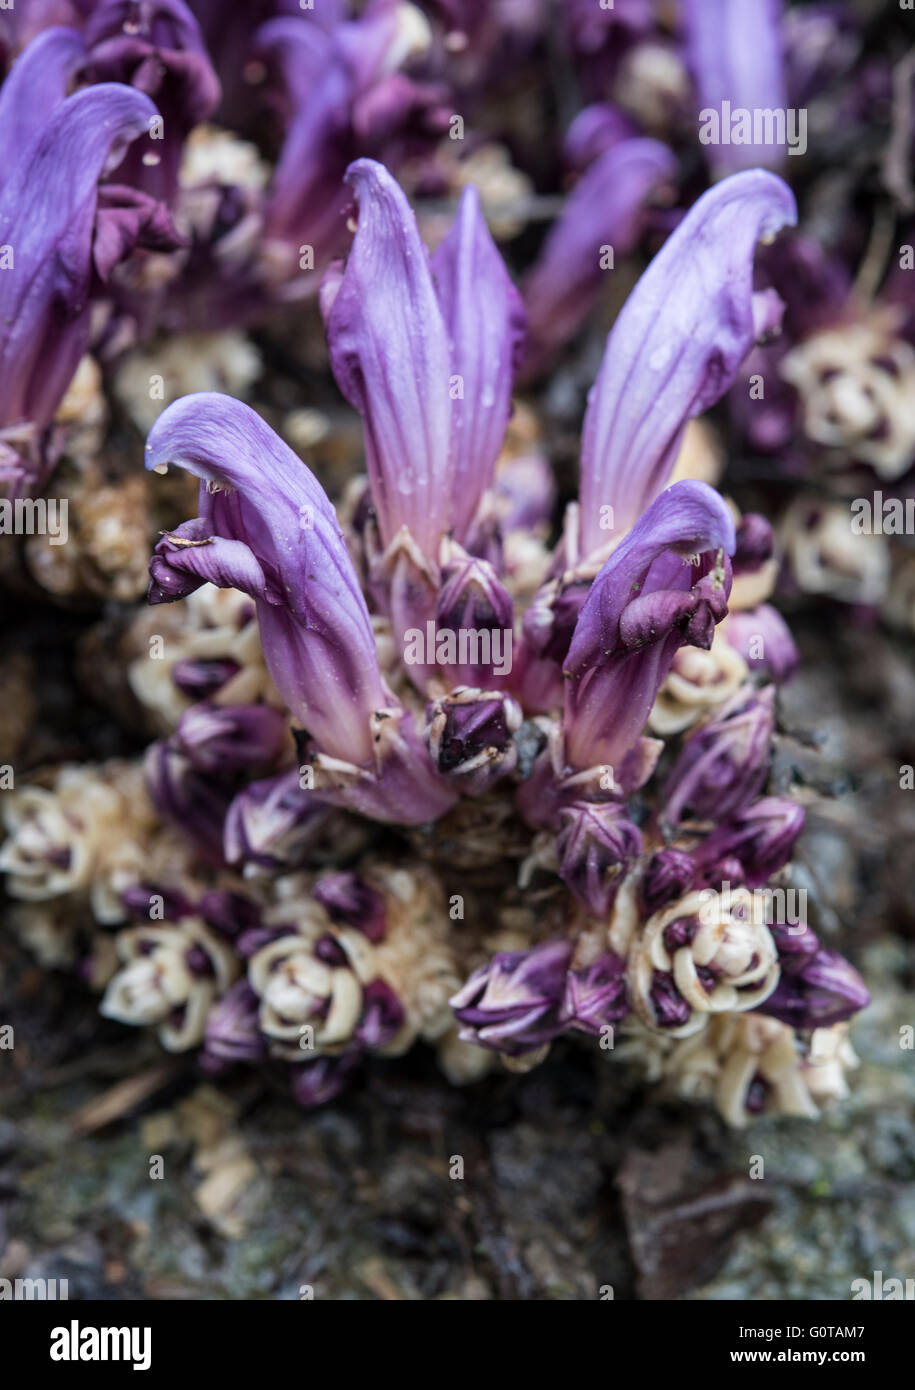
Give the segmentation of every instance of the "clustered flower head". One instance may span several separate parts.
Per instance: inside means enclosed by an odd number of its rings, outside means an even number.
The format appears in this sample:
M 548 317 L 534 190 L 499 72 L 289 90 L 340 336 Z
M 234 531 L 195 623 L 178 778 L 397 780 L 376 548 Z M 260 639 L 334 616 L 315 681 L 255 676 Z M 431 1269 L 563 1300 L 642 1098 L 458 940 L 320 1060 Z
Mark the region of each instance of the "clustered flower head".
M 780 685 L 797 667 L 797 650 L 772 598 L 779 567 L 772 525 L 758 513 L 742 514 L 690 464 L 704 413 L 728 395 L 738 426 L 777 448 L 794 411 L 806 439 L 897 479 L 915 448 L 907 386 L 915 360 L 889 308 L 860 316 L 847 334 L 792 293 L 802 255 L 795 200 L 771 148 L 715 147 L 710 185 L 690 204 L 676 185 L 689 112 L 741 87 L 747 105 L 785 105 L 785 84 L 828 80 L 783 67 L 777 5 L 754 6 L 755 71 L 740 70 L 725 5 L 687 0 L 675 35 L 643 4 L 614 16 L 574 2 L 563 22 L 585 85 L 614 95 L 580 112 L 563 154 L 578 181 L 519 287 L 492 235 L 486 195 L 444 149 L 455 92 L 471 101 L 509 48 L 527 62 L 540 30 L 501 33 L 468 4 L 444 33 L 421 7 L 373 0 L 355 17 L 342 6 L 253 5 L 250 16 L 180 0 L 71 0 L 67 23 L 7 34 L 19 55 L 0 91 L 0 239 L 15 248 L 15 274 L 0 273 L 0 467 L 11 497 L 40 494 L 60 459 L 78 457 L 87 489 L 94 475 L 64 402 L 88 349 L 112 371 L 129 414 L 138 376 L 121 359 L 156 363 L 156 334 L 224 333 L 219 373 L 248 372 L 224 344 L 280 307 L 301 324 L 315 300 L 338 393 L 361 418 L 364 468 L 334 506 L 321 480 L 257 409 L 221 389 L 184 393 L 156 415 L 145 445 L 149 508 L 166 507 L 149 555 L 148 611 L 134 614 L 119 639 L 124 689 L 149 744 L 136 760 L 67 766 L 4 797 L 7 888 L 27 908 L 26 939 L 50 941 L 52 921 L 71 918 L 105 1017 L 145 1028 L 216 1076 L 237 1065 L 281 1077 L 307 1107 L 332 1098 L 368 1062 L 429 1044 L 449 1081 L 472 1081 L 499 1063 L 526 1071 L 567 1038 L 620 1066 L 628 1058 L 687 1098 L 712 1098 L 735 1124 L 767 1110 L 809 1115 L 844 1088 L 847 1020 L 868 1001 L 857 971 L 784 906 L 803 807 L 769 782 Z M 660 246 L 617 312 L 583 410 L 577 492 L 559 515 L 550 466 L 512 401 L 519 384 L 542 381 L 599 296 L 603 243 L 626 257 L 647 237 Z M 227 112 L 256 107 L 278 131 L 273 168 L 226 126 Z M 774 355 L 778 400 L 743 419 L 736 395 L 760 357 Z M 420 226 L 398 173 L 412 190 L 452 195 L 453 218 Z M 199 483 L 195 515 L 174 515 L 188 475 Z

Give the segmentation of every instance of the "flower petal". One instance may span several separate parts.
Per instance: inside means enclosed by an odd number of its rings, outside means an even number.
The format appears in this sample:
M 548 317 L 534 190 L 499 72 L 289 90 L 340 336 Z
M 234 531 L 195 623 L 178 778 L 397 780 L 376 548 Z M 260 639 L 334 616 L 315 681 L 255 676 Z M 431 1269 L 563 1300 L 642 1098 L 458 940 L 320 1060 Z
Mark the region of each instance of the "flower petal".
M 482 215 L 476 190 L 470 187 L 464 192 L 456 219 L 431 260 L 437 293 L 451 344 L 451 374 L 461 378 L 461 395 L 451 401 L 451 500 L 450 525 L 457 540 L 464 539 L 482 493 L 490 483 L 511 410 L 512 375 L 524 340 L 525 314 L 521 298 L 510 279 Z
M 359 221 L 354 243 L 326 320 L 331 362 L 341 392 L 363 416 L 368 472 L 383 541 L 388 544 L 405 524 L 427 558 L 435 562 L 439 537 L 446 528 L 450 494 L 449 459 L 451 404 L 449 397 L 450 357 L 447 331 L 432 282 L 427 256 L 412 212 L 400 187 L 382 166 L 364 158 L 351 165 L 346 176 L 359 202 Z

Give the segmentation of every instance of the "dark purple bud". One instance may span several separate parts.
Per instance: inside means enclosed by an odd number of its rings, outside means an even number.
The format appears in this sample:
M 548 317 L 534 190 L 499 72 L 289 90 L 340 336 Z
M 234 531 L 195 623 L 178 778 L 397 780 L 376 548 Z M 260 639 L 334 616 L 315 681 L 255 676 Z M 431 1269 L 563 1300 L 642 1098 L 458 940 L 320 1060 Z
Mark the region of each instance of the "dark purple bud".
M 339 1056 L 322 1056 L 302 1066 L 296 1066 L 291 1070 L 292 1092 L 296 1101 L 306 1109 L 314 1108 L 335 1098 L 343 1090 L 362 1055 L 362 1048 L 356 1045 Z
M 252 864 L 265 869 L 292 867 L 303 862 L 310 848 L 320 836 L 331 813 L 309 792 L 301 788 L 299 770 L 249 783 L 231 802 L 225 819 L 224 848 L 226 862 L 235 865 Z
M 820 950 L 819 940 L 811 928 L 805 923 L 796 925 L 787 923 L 773 922 L 768 924 L 770 933 L 776 946 L 782 974 L 792 974 L 804 968 Z
M 453 685 L 485 689 L 498 689 L 505 686 L 512 669 L 512 647 L 514 614 L 512 600 L 488 562 L 463 553 L 444 567 L 436 610 L 436 660 L 443 669 L 442 675 Z
M 764 517 L 756 513 L 747 513 L 740 519 L 736 531 L 736 548 L 732 563 L 734 576 L 741 574 L 755 572 L 772 557 L 774 550 L 774 537 L 771 525 Z
M 644 915 L 648 917 L 687 893 L 694 883 L 695 867 L 692 857 L 684 851 L 673 849 L 667 849 L 656 852 L 645 867 L 639 886 L 639 893 Z
M 355 1035 L 368 1049 L 380 1050 L 393 1040 L 404 1024 L 405 1012 L 402 1003 L 388 984 L 379 977 L 363 988 L 363 1012 Z
M 566 978 L 565 993 L 559 1019 L 568 1028 L 599 1036 L 603 1027 L 621 1020 L 630 1012 L 625 974 L 626 968 L 625 961 L 610 951 L 584 969 L 570 971 Z
M 569 941 L 550 941 L 526 951 L 497 953 L 488 963 L 477 970 L 450 1001 L 460 1025 L 460 1039 L 517 1057 L 548 1044 L 561 1032 L 559 1012 L 565 993 L 565 982 L 573 947 Z
M 713 885 L 727 882 L 742 882 L 753 888 L 764 884 L 788 861 L 805 819 L 803 808 L 786 797 L 766 797 L 738 811 L 727 823 L 716 828 L 693 852 L 702 882 Z M 734 860 L 740 871 L 734 874 Z
M 349 925 L 360 931 L 373 943 L 381 941 L 385 934 L 385 903 L 381 894 L 363 879 L 353 872 L 340 872 L 324 876 L 316 882 L 311 894 L 325 909 L 334 922 Z
M 137 883 L 125 890 L 121 898 L 129 915 L 137 920 L 156 920 L 175 921 L 184 916 L 191 915 L 194 909 L 190 900 L 183 894 L 171 889 L 163 889 L 159 885 L 150 883 Z M 152 917 L 155 909 L 156 917 Z
M 185 695 L 194 701 L 205 700 L 211 697 L 240 670 L 238 663 L 230 659 L 198 660 L 190 659 L 176 662 L 171 670 L 171 678 L 176 687 Z
M 233 941 L 260 923 L 260 913 L 256 904 L 249 898 L 230 890 L 212 889 L 203 894 L 196 906 L 196 912 L 215 930 Z
M 174 740 L 193 765 L 201 772 L 226 773 L 242 770 L 252 770 L 274 761 L 288 741 L 287 717 L 272 706 L 263 705 L 221 707 L 201 702 L 188 710 L 181 716 Z
M 650 994 L 651 1003 L 653 1007 L 656 1021 L 659 1027 L 681 1027 L 689 1021 L 692 1015 L 691 1007 L 677 989 L 673 976 L 668 972 L 654 971 Z
M 596 916 L 605 917 L 609 911 L 624 873 L 642 849 L 642 835 L 628 818 L 624 805 L 616 801 L 600 804 L 577 803 L 563 809 L 561 813 L 562 826 L 557 841 L 560 876 L 580 901 Z
M 806 1030 L 831 1026 L 846 1020 L 870 1003 L 870 995 L 857 971 L 837 952 L 822 947 L 800 969 L 791 973 L 783 972 L 776 988 L 759 1007 L 760 1011 L 798 1029 Z
M 744 659 L 751 671 L 760 671 L 769 675 L 777 684 L 787 680 L 799 664 L 799 653 L 785 621 L 779 612 L 769 604 L 761 604 L 756 608 L 729 613 L 724 631 L 728 642 Z
M 258 1027 L 259 999 L 246 980 L 242 979 L 236 982 L 224 996 L 211 1007 L 208 1015 L 203 1046 L 204 1056 L 223 1062 L 257 1062 L 265 1057 L 265 1045 Z
M 751 801 L 761 791 L 767 777 L 774 724 L 774 688 L 768 687 L 758 693 L 742 690 L 712 718 L 689 735 L 667 781 L 665 789 L 665 818 L 675 826 L 687 812 L 702 819 L 720 821 Z
M 514 770 L 517 763 L 517 752 L 513 736 L 522 724 L 522 711 L 516 701 L 495 691 L 487 692 L 477 689 L 459 689 L 454 694 L 429 703 L 427 710 L 426 743 L 436 767 L 443 776 L 451 778 L 463 795 L 478 796 L 488 791 L 495 782 Z

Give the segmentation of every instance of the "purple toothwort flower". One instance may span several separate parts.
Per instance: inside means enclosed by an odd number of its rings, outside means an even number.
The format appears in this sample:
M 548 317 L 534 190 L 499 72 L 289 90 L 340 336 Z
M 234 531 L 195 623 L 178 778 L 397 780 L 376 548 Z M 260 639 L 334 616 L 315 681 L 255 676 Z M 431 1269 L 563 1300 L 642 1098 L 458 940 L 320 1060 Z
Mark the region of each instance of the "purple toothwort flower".
M 300 783 L 300 774 L 298 768 L 274 777 L 249 782 L 231 801 L 226 814 L 224 828 L 224 855 L 228 864 L 251 865 L 270 870 L 294 866 L 304 861 L 309 850 L 323 833 L 330 811 L 313 793 L 303 789 Z
M 200 515 L 160 540 L 151 563 L 150 602 L 181 599 L 207 581 L 247 592 L 255 601 L 265 664 L 294 718 L 307 731 L 324 780 L 314 785 L 323 795 L 380 818 L 416 823 L 440 813 L 454 799 L 435 774 L 410 719 L 383 683 L 367 608 L 332 505 L 309 470 L 252 409 L 229 397 L 207 393 L 184 397 L 161 414 L 147 442 L 147 468 L 158 469 L 172 462 L 201 478 Z
M 117 165 L 127 145 L 147 129 L 157 110 L 147 96 L 126 87 L 107 84 L 85 90 L 57 103 L 7 171 L 0 192 L 0 242 L 9 263 L 0 280 L 0 427 L 27 426 L 40 436 L 50 422 L 87 347 L 90 333 L 90 289 L 94 270 L 93 249 L 101 175 Z M 23 459 L 6 470 L 15 487 L 41 481 L 38 445 L 29 459 Z
M 796 970 L 782 972 L 778 985 L 758 1010 L 797 1029 L 805 1030 L 831 1026 L 844 1021 L 868 1005 L 871 997 L 858 972 L 837 952 L 821 947 Z
M 788 97 L 786 87 L 784 44 L 780 28 L 782 15 L 782 0 L 684 0 L 682 11 L 687 61 L 694 77 L 699 113 L 699 140 L 705 148 L 710 165 L 717 175 L 763 166 L 779 167 L 787 155 L 785 143 L 776 144 L 774 118 L 756 140 L 751 121 L 764 113 L 773 119 L 777 112 L 787 116 Z M 741 121 L 748 117 L 749 130 L 731 130 L 732 118 Z
M 756 244 L 796 220 L 794 197 L 783 180 L 760 169 L 728 178 L 701 196 L 649 265 L 623 307 L 608 338 L 602 365 L 589 399 L 583 430 L 580 499 L 581 554 L 585 556 L 627 530 L 664 486 L 676 457 L 686 422 L 714 404 L 731 385 L 742 361 L 759 335 L 762 305 L 753 292 L 753 261 Z
M 369 724 L 372 713 L 387 703 L 376 654 L 370 619 L 331 504 L 309 470 L 252 409 L 234 399 L 213 393 L 184 397 L 161 414 L 147 442 L 147 467 L 154 470 L 172 462 L 201 478 L 200 516 L 159 541 L 151 565 L 150 601 L 162 602 L 184 597 L 205 582 L 242 589 L 255 600 L 265 658 L 276 685 L 291 712 L 327 752 L 363 761 L 372 755 Z
M 786 622 L 779 612 L 771 605 L 763 603 L 754 608 L 729 613 L 724 630 L 728 642 L 743 658 L 750 670 L 767 674 L 777 683 L 782 683 L 793 674 L 800 662 L 799 654 Z
M 486 965 L 479 968 L 451 1000 L 460 1028 L 460 1038 L 514 1057 L 535 1051 L 549 1044 L 562 1029 L 559 1014 L 565 995 L 566 977 L 572 954 L 572 942 L 550 941 L 529 950 L 497 953 Z
M 619 258 L 628 255 L 638 242 L 645 220 L 645 205 L 660 186 L 673 180 L 677 162 L 671 150 L 657 140 L 632 138 L 619 141 L 600 151 L 576 185 L 547 236 L 537 260 L 525 280 L 523 290 L 529 316 L 529 337 L 526 372 L 539 367 L 552 349 L 566 343 L 583 322 L 596 299 L 608 268 L 605 258 L 608 247 Z
M 196 768 L 203 772 L 221 773 L 252 769 L 271 762 L 280 754 L 288 738 L 287 718 L 279 711 L 266 705 L 220 707 L 202 702 L 193 706 L 182 715 L 174 739 Z
M 354 927 L 360 931 L 373 943 L 381 941 L 385 934 L 385 902 L 381 894 L 355 872 L 347 871 L 325 875 L 316 882 L 312 890 L 312 895 L 326 910 L 332 921 Z
M 559 1018 L 564 1028 L 600 1036 L 605 1028 L 624 1019 L 630 1012 L 626 979 L 626 962 L 612 952 L 607 952 L 587 967 L 569 971 Z
M 262 1060 L 266 1055 L 266 1044 L 258 1026 L 259 999 L 246 979 L 239 979 L 231 988 L 210 1010 L 207 1019 L 201 1060 L 205 1068 L 211 1061 L 221 1064 L 237 1062 L 254 1063 Z
M 433 614 L 441 540 L 448 531 L 461 542 L 492 474 L 510 409 L 511 380 L 523 322 L 520 302 L 486 227 L 474 192 L 466 192 L 455 223 L 430 263 L 405 196 L 383 166 L 363 158 L 346 172 L 359 206 L 358 229 L 345 269 L 333 265 L 323 281 L 321 296 L 332 366 L 341 391 L 363 417 L 367 468 L 383 554 L 377 567 L 382 603 L 390 612 L 397 636 L 422 624 Z
M 560 876 L 580 901 L 597 917 L 605 917 L 609 911 L 624 873 L 642 850 L 642 835 L 628 818 L 625 806 L 617 801 L 602 804 L 574 803 L 561 811 L 562 828 L 557 839 Z
M 80 76 L 91 82 L 120 81 L 154 98 L 162 121 L 148 129 L 149 138 L 136 146 L 125 166 L 125 182 L 161 201 L 171 201 L 177 190 L 178 170 L 184 139 L 193 127 L 211 116 L 220 101 L 220 85 L 209 59 L 197 21 L 183 0 L 98 0 L 83 31 L 88 54 Z
M 761 791 L 767 776 L 774 723 L 774 688 L 768 686 L 756 694 L 751 688 L 742 691 L 688 737 L 666 783 L 664 815 L 673 826 L 688 812 L 702 819 L 720 821 L 749 802 Z
M 702 881 L 716 887 L 726 880 L 743 881 L 753 888 L 764 884 L 787 863 L 804 824 L 805 815 L 802 807 L 785 797 L 772 796 L 762 798 L 738 811 L 726 822 L 718 826 L 693 852 Z
M 424 141 L 439 138 L 447 123 L 447 110 L 438 108 L 447 93 L 437 85 L 415 82 L 399 69 L 427 44 L 430 32 L 418 9 L 395 0 L 370 0 L 359 17 L 349 21 L 345 6 L 323 0 L 306 16 L 293 3 L 288 6 L 296 16 L 284 15 L 270 19 L 257 31 L 254 56 L 266 60 L 276 74 L 288 120 L 265 212 L 265 235 L 276 245 L 296 249 L 305 244 L 313 251 L 313 265 L 320 268 L 339 247 L 345 232 L 345 212 L 349 198 L 342 181 L 348 164 L 360 153 L 390 147 L 398 155 L 398 138 L 409 131 Z
M 723 555 L 733 553 L 735 542 L 733 519 L 721 498 L 708 485 L 684 481 L 669 488 L 651 506 L 602 567 L 580 612 L 564 667 L 565 683 L 564 723 L 566 760 L 575 768 L 601 764 L 619 768 L 641 734 L 658 691 L 677 650 L 685 643 L 707 648 L 711 643 L 716 623 L 724 616 L 730 583 Z

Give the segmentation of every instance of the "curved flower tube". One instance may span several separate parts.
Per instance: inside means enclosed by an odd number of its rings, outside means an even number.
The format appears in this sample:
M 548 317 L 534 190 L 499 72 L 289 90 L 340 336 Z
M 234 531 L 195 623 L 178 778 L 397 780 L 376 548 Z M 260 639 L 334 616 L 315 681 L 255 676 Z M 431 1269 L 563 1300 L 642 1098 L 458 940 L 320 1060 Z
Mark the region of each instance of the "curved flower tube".
M 759 301 L 753 294 L 753 258 L 756 244 L 797 220 L 793 195 L 783 180 L 761 169 L 737 174 L 703 194 L 651 262 L 624 305 L 609 336 L 600 371 L 591 392 L 583 429 L 580 500 L 580 550 L 584 557 L 605 544 L 610 537 L 602 519 L 612 516 L 611 537 L 627 531 L 665 484 L 676 457 L 686 422 L 714 404 L 732 384 L 741 362 L 766 324 L 770 305 Z
M 382 678 L 370 617 L 334 509 L 310 471 L 249 406 L 212 392 L 184 397 L 161 414 L 147 442 L 147 469 L 159 469 L 173 462 L 201 479 L 200 516 L 161 538 L 151 562 L 150 602 L 167 602 L 186 596 L 205 582 L 240 589 L 254 598 L 266 666 L 294 718 L 304 726 L 317 790 L 326 799 L 355 807 L 371 817 L 417 823 L 441 813 L 455 798 L 436 773 L 409 716 L 389 692 Z
M 200 517 L 160 540 L 151 564 L 151 602 L 182 598 L 205 582 L 241 589 L 255 599 L 266 664 L 290 711 L 326 752 L 362 762 L 371 757 L 370 715 L 390 702 L 380 674 L 370 618 L 332 506 L 311 472 L 250 407 L 215 392 L 186 396 L 163 412 L 148 438 L 146 467 L 153 470 L 173 462 L 201 479 Z
M 41 433 L 50 422 L 88 345 L 90 330 L 89 292 L 93 271 L 93 238 L 99 201 L 99 178 L 118 164 L 128 144 L 146 131 L 157 109 L 144 94 L 118 84 L 105 84 L 82 91 L 58 103 L 8 171 L 0 196 L 0 243 L 13 258 L 7 273 L 0 275 L 0 427 L 28 424 Z M 19 469 L 19 482 L 28 474 L 25 462 Z

